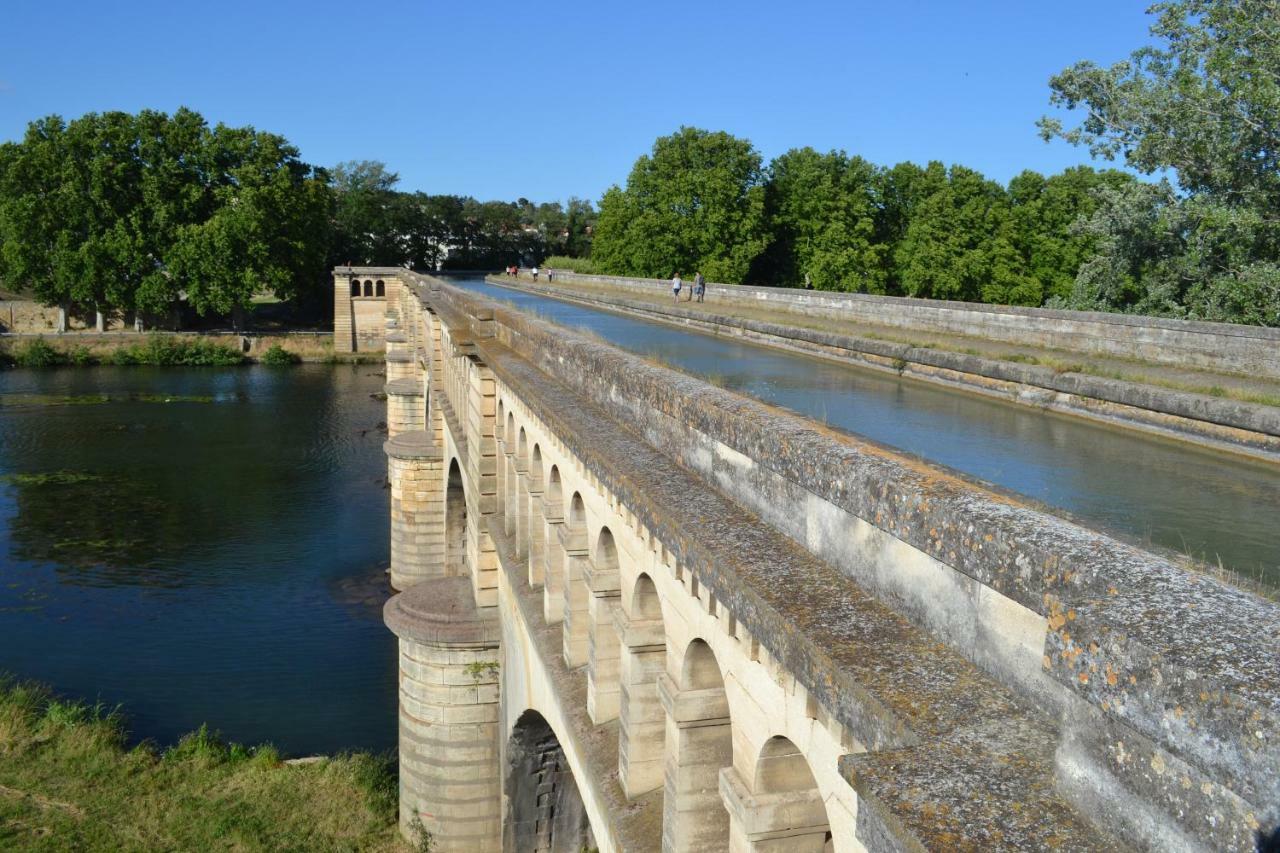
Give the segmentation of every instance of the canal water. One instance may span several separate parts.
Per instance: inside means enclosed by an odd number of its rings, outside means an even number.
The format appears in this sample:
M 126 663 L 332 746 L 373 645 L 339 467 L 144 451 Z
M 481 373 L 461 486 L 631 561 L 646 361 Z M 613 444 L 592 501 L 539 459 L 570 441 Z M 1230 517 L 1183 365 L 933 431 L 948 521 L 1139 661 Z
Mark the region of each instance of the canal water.
M 383 450 L 385 403 L 371 397 L 386 383 L 380 366 L 201 369 L 110 367 L 0 373 L 0 672 L 42 681 L 71 696 L 124 707 L 133 735 L 168 744 L 205 722 L 237 742 L 271 742 L 291 755 L 392 747 L 396 738 L 396 658 L 394 637 L 381 623 L 380 609 L 387 596 L 388 508 Z
M 1175 442 L 854 367 L 594 309 L 489 284 L 477 279 L 464 279 L 460 284 L 567 326 L 584 328 L 629 351 L 659 358 L 681 370 L 713 379 L 716 383 L 941 464 L 1040 502 L 1088 526 L 1146 546 L 1155 546 L 1226 567 L 1273 589 L 1280 586 L 1280 468 Z

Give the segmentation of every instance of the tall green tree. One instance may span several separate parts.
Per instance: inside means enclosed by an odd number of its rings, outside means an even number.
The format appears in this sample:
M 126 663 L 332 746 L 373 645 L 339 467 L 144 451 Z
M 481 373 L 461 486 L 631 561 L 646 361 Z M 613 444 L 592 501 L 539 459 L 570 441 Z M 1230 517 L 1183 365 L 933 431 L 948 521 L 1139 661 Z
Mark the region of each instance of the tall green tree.
M 1013 246 L 1008 198 L 1002 186 L 963 166 L 952 166 L 943 185 L 916 205 L 905 235 L 894 251 L 904 294 L 919 297 L 1028 304 L 1039 304 L 1039 289 Z
M 723 133 L 683 127 L 674 134 L 657 139 L 651 153 L 639 158 L 629 175 L 625 189 L 611 188 L 603 197 L 591 255 L 602 269 L 621 274 L 660 277 L 700 270 L 709 280 L 743 282 L 753 261 L 767 246 L 768 236 L 764 218 L 764 177 L 760 155 L 748 141 Z
M 1136 50 L 1129 59 L 1104 68 L 1086 60 L 1051 78 L 1051 103 L 1067 110 L 1082 109 L 1085 118 L 1070 128 L 1058 117 L 1043 118 L 1039 127 L 1046 138 L 1061 137 L 1107 159 L 1120 159 L 1146 175 L 1172 171 L 1181 192 L 1174 197 L 1164 190 L 1132 186 L 1100 196 L 1105 208 L 1092 217 L 1087 231 L 1103 246 L 1102 257 L 1086 265 L 1066 305 L 1108 309 L 1157 310 L 1174 315 L 1280 324 L 1280 6 L 1273 0 L 1172 0 L 1153 5 L 1155 44 Z M 1155 250 L 1169 253 L 1153 258 L 1147 254 Z M 1139 283 L 1128 278 L 1140 271 Z
M 1133 183 L 1135 179 L 1130 175 L 1114 170 L 1099 171 L 1087 166 L 1076 166 L 1047 178 L 1029 169 L 1014 177 L 1009 184 L 1008 192 L 1011 205 L 1011 243 L 1030 275 L 1038 284 L 1038 298 L 1028 299 L 1025 304 L 1037 305 L 1044 299 L 1065 297 L 1071 293 L 1075 279 L 1083 263 L 1097 252 L 1097 241 L 1087 229 L 1077 227 L 1077 222 L 1092 215 L 1097 206 L 1097 190 L 1105 186 L 1116 187 Z
M 44 303 L 98 311 L 163 312 L 183 297 L 200 312 L 226 312 L 246 305 L 257 290 L 270 290 L 285 298 L 319 279 L 328 239 L 328 188 L 282 137 L 248 128 L 209 127 L 198 113 L 183 109 L 171 116 L 158 112 L 89 114 L 68 123 L 54 115 L 30 124 L 22 142 L 5 146 L 0 169 L 0 274 L 10 286 L 23 287 Z
M 772 230 L 772 242 L 764 258 L 762 276 L 771 284 L 795 286 L 807 281 L 817 289 L 885 293 L 886 274 L 884 259 L 888 246 L 876 240 L 878 169 L 860 157 L 850 157 L 839 151 L 820 153 L 810 147 L 786 152 L 771 163 L 766 193 L 766 211 Z

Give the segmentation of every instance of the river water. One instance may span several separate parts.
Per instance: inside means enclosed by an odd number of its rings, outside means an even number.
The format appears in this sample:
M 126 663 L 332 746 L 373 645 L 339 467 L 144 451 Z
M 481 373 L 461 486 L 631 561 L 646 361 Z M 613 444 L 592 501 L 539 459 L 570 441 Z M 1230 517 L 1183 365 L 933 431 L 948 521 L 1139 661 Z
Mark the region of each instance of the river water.
M 381 623 L 380 608 L 389 593 L 384 569 L 389 559 L 386 465 L 382 449 L 385 403 L 370 397 L 386 383 L 380 366 L 301 366 L 290 368 L 191 369 L 130 367 L 0 372 L 0 672 L 47 682 L 60 692 L 113 706 L 122 702 L 134 735 L 168 743 L 205 722 L 235 741 L 274 743 L 289 754 L 392 748 L 396 738 L 396 659 L 394 638 Z
M 1088 526 L 1145 546 L 1154 546 L 1224 566 L 1274 589 L 1280 586 L 1280 467 L 1167 440 L 859 368 L 638 319 L 488 284 L 478 279 L 462 279 L 459 284 L 562 324 L 586 329 L 629 351 L 659 358 L 685 372 L 711 378 L 719 384 L 951 468 L 1039 502 Z

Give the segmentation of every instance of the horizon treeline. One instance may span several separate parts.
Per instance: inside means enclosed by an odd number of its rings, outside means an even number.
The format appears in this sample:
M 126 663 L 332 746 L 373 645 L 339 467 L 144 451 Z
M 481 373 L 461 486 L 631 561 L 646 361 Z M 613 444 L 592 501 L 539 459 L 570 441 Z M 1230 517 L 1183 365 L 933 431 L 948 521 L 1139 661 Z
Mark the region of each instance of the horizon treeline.
M 750 142 L 724 133 L 686 127 L 655 142 L 652 152 L 638 159 L 624 187 L 611 187 L 603 197 L 589 265 L 601 273 L 659 278 L 699 271 L 711 281 L 1037 306 L 1070 295 L 1079 267 L 1095 245 L 1095 238 L 1073 226 L 1095 211 L 1099 192 L 1120 189 L 1137 180 L 1127 173 L 1077 166 L 1048 177 L 1026 169 L 1006 187 L 963 165 L 901 163 L 887 168 L 841 151 L 820 152 L 808 147 L 789 150 L 766 165 Z
M 538 260 L 550 252 L 586 254 L 595 212 L 590 202 L 572 199 L 567 203 L 479 202 L 475 198 L 396 191 L 397 176 L 375 161 L 346 162 L 329 169 L 308 164 L 283 136 L 246 127 L 212 126 L 197 112 L 183 107 L 171 115 L 156 111 L 90 113 L 68 122 L 55 114 L 30 123 L 22 141 L 0 144 L 0 284 L 47 304 L 77 311 L 163 319 L 182 307 L 197 315 L 235 316 L 256 297 L 270 294 L 316 313 L 330 306 L 329 268 L 345 263 L 494 269 L 519 260 Z

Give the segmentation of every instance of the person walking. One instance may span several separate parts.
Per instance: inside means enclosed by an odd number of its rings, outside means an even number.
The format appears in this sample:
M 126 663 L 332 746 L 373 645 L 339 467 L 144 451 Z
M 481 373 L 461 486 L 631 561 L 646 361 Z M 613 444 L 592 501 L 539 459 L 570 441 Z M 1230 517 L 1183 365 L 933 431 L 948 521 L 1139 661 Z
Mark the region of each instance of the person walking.
M 693 292 L 696 296 L 699 303 L 704 302 L 705 286 L 705 279 L 700 271 L 696 271 L 694 281 Z
M 535 264 L 531 270 L 533 281 L 537 283 L 539 273 L 539 269 Z
M 682 287 L 682 281 L 679 272 L 675 272 L 673 276 L 671 284 L 674 300 L 677 304 L 680 299 L 680 294 Z

